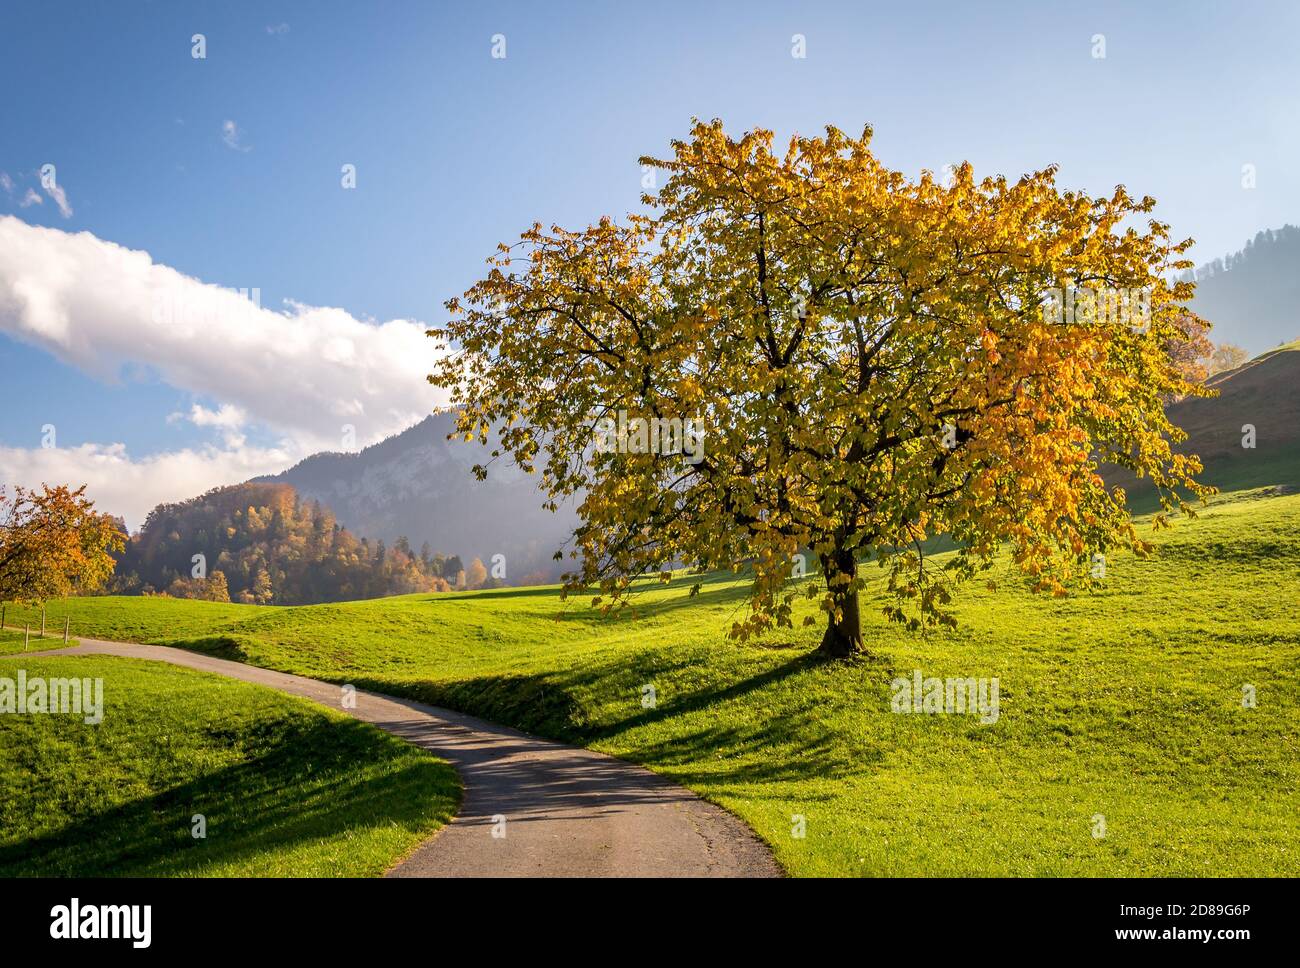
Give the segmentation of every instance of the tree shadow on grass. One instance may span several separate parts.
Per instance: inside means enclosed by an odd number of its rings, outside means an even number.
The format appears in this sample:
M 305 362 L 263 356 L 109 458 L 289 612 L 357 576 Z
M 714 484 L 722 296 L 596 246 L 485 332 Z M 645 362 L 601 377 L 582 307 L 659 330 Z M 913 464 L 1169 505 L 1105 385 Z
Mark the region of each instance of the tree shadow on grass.
M 449 766 L 430 757 L 413 759 L 405 748 L 392 746 L 363 723 L 322 719 L 287 731 L 262 755 L 101 812 L 73 817 L 56 832 L 0 846 L 0 876 L 124 876 L 201 875 L 211 867 L 255 862 L 268 855 L 379 826 L 398 825 L 414 833 L 431 827 L 430 811 L 439 823 L 448 823 L 457 803 L 458 780 Z M 207 838 L 192 837 L 192 818 L 197 812 L 207 818 Z M 279 869 L 279 875 L 363 872 Z M 38 803 L 43 793 L 38 783 L 24 794 Z
M 883 750 L 869 739 L 845 737 L 842 732 L 828 727 L 823 704 L 810 694 L 807 702 L 787 704 L 779 716 L 759 714 L 746 710 L 714 726 L 727 706 L 797 676 L 843 667 L 811 651 L 793 656 L 778 665 L 727 684 L 690 691 L 591 731 L 592 742 L 611 741 L 634 730 L 648 729 L 655 735 L 654 727 L 679 718 L 707 724 L 702 727 L 676 731 L 676 735 L 657 741 L 636 743 L 636 758 L 647 765 L 674 767 L 673 775 L 685 784 L 734 785 L 838 777 L 868 771 L 883 758 Z M 888 661 L 869 657 L 858 664 L 874 679 L 892 676 Z M 697 771 L 676 769 L 694 764 L 701 768 Z M 880 689 L 881 703 L 887 691 Z
M 167 642 L 167 646 L 191 651 L 218 658 L 247 663 L 249 654 L 244 645 L 237 639 L 228 635 L 212 635 L 196 638 L 171 640 Z
M 630 728 L 646 726 L 689 713 L 705 710 L 742 697 L 792 676 L 825 665 L 824 660 L 814 654 L 808 653 L 795 656 L 772 668 L 722 686 L 711 687 L 676 696 L 654 706 L 603 726 L 589 733 L 589 740 L 598 741 L 615 737 Z M 688 663 L 677 663 L 676 668 L 680 668 Z
M 468 592 L 444 593 L 428 596 L 421 601 L 433 605 L 448 602 L 472 602 L 478 605 L 522 601 L 538 607 L 511 607 L 509 611 L 512 616 L 554 621 L 558 616 L 567 622 L 577 621 L 592 626 L 606 626 L 619 620 L 588 604 L 599 592 L 595 590 L 571 594 L 567 599 L 561 599 L 557 585 L 527 588 L 507 588 Z M 636 582 L 633 603 L 624 614 L 635 610 L 637 617 L 650 617 L 672 613 L 682 608 L 730 602 L 742 603 L 748 599 L 749 589 L 735 574 L 718 572 L 705 575 L 678 577 L 665 585 L 650 577 Z M 663 596 L 652 600 L 637 599 L 649 593 L 657 593 Z M 690 587 L 701 584 L 701 591 L 694 596 L 690 596 Z
M 884 759 L 884 749 L 873 742 L 862 740 L 850 746 L 844 743 L 844 737 L 829 729 L 814 716 L 801 716 L 797 723 L 764 722 L 746 726 L 708 727 L 637 748 L 637 762 L 667 770 L 675 780 L 695 789 L 771 785 L 819 779 L 838 779 L 872 772 Z M 718 749 L 743 751 L 740 755 L 718 759 Z M 774 790 L 770 798 L 778 799 L 782 795 Z M 811 795 L 804 791 L 799 796 L 808 800 Z M 760 799 L 750 789 L 746 796 Z
M 867 771 L 883 758 L 882 750 L 865 737 L 847 738 L 827 725 L 822 705 L 810 691 L 807 701 L 786 701 L 779 717 L 758 715 L 739 701 L 797 676 L 842 667 L 813 653 L 802 653 L 727 683 L 703 685 L 660 698 L 653 708 L 640 707 L 642 685 L 658 680 L 674 682 L 674 691 L 684 687 L 681 674 L 694 665 L 690 656 L 671 658 L 653 651 L 622 655 L 603 663 L 530 675 L 492 675 L 453 680 L 353 680 L 358 687 L 407 697 L 431 705 L 453 709 L 533 734 L 582 746 L 627 747 L 630 759 L 649 767 L 670 767 L 680 781 L 731 785 L 840 776 Z M 581 697 L 593 694 L 627 696 L 626 714 L 610 719 L 607 707 L 597 716 L 584 708 Z M 886 682 L 893 673 L 888 661 L 876 658 L 857 663 L 870 679 Z M 887 705 L 887 688 L 876 690 L 881 706 Z M 670 724 L 672 735 L 663 739 L 663 724 Z M 698 763 L 699 772 L 678 769 Z

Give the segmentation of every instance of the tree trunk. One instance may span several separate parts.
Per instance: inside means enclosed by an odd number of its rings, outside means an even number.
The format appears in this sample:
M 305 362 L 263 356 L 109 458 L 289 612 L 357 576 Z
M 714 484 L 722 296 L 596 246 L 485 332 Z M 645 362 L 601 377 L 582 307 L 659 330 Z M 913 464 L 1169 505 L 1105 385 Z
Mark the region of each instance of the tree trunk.
M 832 614 L 819 648 L 819 654 L 831 658 L 847 658 L 865 651 L 861 630 L 858 590 L 837 585 L 833 586 L 828 584 L 835 604 L 840 613 L 838 619 Z M 852 580 L 857 574 L 857 559 L 851 550 L 822 556 L 823 573 L 828 582 L 836 576 L 846 576 Z

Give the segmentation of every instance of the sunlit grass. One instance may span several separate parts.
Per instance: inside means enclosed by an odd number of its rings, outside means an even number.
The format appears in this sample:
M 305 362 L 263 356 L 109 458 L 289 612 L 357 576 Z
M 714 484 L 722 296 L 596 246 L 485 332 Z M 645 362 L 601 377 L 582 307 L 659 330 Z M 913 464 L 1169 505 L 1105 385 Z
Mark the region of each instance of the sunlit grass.
M 0 661 L 0 676 L 16 680 L 19 668 L 31 677 L 103 679 L 103 720 L 95 725 L 76 715 L 0 714 L 0 876 L 365 876 L 379 874 L 452 817 L 459 799 L 459 784 L 451 767 L 418 748 L 349 717 L 262 687 L 154 662 L 107 657 L 9 658 Z M 206 838 L 194 838 L 195 815 L 206 817 Z
M 786 630 L 744 645 L 727 639 L 726 628 L 744 608 L 744 582 L 714 576 L 692 600 L 686 579 L 646 592 L 638 618 L 604 619 L 581 602 L 560 603 L 554 588 L 426 595 L 301 608 L 264 608 L 144 599 L 81 599 L 68 603 L 75 633 L 200 647 L 259 665 L 430 701 L 641 762 L 719 802 L 749 821 L 792 873 L 807 875 L 1298 875 L 1300 866 L 1300 497 L 1244 495 L 1160 534 L 1155 558 L 1113 557 L 1102 589 L 1061 599 L 1034 596 L 1009 575 L 996 592 L 971 584 L 958 595 L 958 630 L 913 635 L 880 620 L 881 582 L 873 584 L 864 607 L 870 659 L 825 665 L 812 655 L 821 628 Z M 926 676 L 999 677 L 1001 716 L 990 726 L 969 715 L 894 715 L 889 706 L 889 681 L 919 668 Z M 643 686 L 654 685 L 658 706 L 642 708 Z M 806 838 L 792 836 L 796 816 L 805 817 Z M 1255 688 L 1256 708 L 1243 706 L 1246 685 Z

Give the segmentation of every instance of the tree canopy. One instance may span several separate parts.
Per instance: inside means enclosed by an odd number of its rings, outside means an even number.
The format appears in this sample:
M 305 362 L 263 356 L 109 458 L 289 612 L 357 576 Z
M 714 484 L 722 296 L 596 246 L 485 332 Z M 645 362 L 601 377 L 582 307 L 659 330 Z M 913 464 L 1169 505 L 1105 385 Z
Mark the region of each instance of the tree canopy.
M 85 496 L 85 485 L 78 488 L 42 485 L 39 490 L 16 487 L 10 493 L 0 486 L 0 601 L 40 602 L 72 593 L 93 591 L 106 581 L 114 569 L 113 553 L 123 550 L 126 529 L 115 518 L 95 511 L 93 502 Z
M 795 594 L 819 598 L 828 620 L 822 649 L 837 656 L 863 649 L 858 608 L 864 560 L 875 559 L 888 574 L 888 618 L 909 623 L 949 622 L 952 585 L 989 567 L 1002 544 L 1035 589 L 1057 593 L 1086 578 L 1090 557 L 1120 545 L 1147 551 L 1128 517 L 1123 491 L 1107 488 L 1096 469 L 1108 461 L 1152 478 L 1168 511 L 1198 492 L 1199 461 L 1170 449 L 1184 437 L 1166 418 L 1162 401 L 1207 393 L 1181 373 L 1170 348 L 1188 337 L 1188 241 L 1173 242 L 1150 197 L 1135 199 L 1121 186 L 1100 199 L 1056 187 L 1054 166 L 1016 179 L 977 177 L 966 163 L 941 180 L 926 171 L 915 181 L 882 165 L 870 150 L 871 129 L 856 138 L 830 127 L 822 137 L 793 137 L 782 155 L 765 129 L 733 138 L 716 122 L 698 122 L 667 158 L 640 159 L 668 176 L 644 212 L 574 230 L 536 224 L 490 258 L 487 276 L 447 305 L 451 319 L 429 333 L 449 346 L 429 381 L 449 390 L 461 434 L 539 474 L 551 504 L 570 497 L 581 502 L 566 590 L 597 588 L 596 605 L 622 608 L 639 576 L 668 562 L 744 570 L 753 578 L 750 610 L 731 629 L 740 638 L 791 622 Z M 645 431 L 674 419 L 702 434 L 700 453 Z M 949 534 L 958 549 L 941 569 L 924 553 L 925 540 Z M 808 551 L 822 564 L 821 580 L 800 582 L 791 561 Z

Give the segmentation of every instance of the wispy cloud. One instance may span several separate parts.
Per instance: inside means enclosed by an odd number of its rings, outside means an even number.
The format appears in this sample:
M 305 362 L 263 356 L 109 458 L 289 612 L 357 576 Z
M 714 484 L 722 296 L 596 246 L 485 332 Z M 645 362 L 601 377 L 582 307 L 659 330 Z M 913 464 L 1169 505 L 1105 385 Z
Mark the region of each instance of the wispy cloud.
M 52 173 L 54 166 L 46 166 L 52 172 L 48 176 L 43 173 L 40 181 L 41 185 L 47 196 L 53 200 L 64 218 L 72 217 L 73 211 L 64 188 L 59 184 Z M 29 191 L 29 195 L 35 194 Z
M 252 146 L 243 144 L 244 134 L 234 120 L 226 119 L 222 125 L 222 140 L 231 149 L 242 152 L 252 151 Z
M 290 27 L 286 22 L 273 25 L 268 25 L 264 28 L 268 34 L 275 35 L 282 35 L 287 33 L 290 31 Z
M 18 206 L 25 209 L 35 205 L 43 205 L 44 199 L 33 187 L 20 188 L 6 171 L 0 171 L 0 188 L 8 198 L 14 198 L 16 193 L 21 191 L 16 200 Z M 64 218 L 70 217 L 73 213 L 65 192 L 52 178 L 48 179 L 43 177 L 40 183 L 45 191 L 54 201 Z

